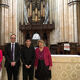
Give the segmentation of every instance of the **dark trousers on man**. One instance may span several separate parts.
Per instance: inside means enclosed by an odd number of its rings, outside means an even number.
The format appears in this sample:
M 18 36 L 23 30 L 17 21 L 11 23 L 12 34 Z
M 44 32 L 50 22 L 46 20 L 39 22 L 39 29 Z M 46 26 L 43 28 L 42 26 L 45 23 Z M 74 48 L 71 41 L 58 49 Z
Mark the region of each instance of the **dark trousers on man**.
M 29 77 L 29 80 L 35 80 L 33 79 L 34 73 L 34 67 L 32 67 L 29 69 L 26 68 L 24 64 L 23 67 L 23 80 L 28 80 Z
M 13 66 L 15 67 L 9 66 L 5 69 L 7 70 L 8 80 L 19 80 L 18 78 L 19 70 L 19 66 Z M 13 76 L 13 79 L 12 78 Z
M 46 79 L 37 79 L 40 80 L 52 80 L 50 79 L 44 78 Z

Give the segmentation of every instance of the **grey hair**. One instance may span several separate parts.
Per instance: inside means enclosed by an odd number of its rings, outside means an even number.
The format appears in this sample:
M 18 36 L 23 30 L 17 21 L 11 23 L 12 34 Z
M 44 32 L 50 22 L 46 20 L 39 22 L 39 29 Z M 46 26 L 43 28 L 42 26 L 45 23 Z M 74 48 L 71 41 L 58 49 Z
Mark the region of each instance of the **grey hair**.
M 38 40 L 37 44 L 39 45 L 39 42 L 43 43 L 44 46 L 46 46 L 44 41 L 42 40 Z

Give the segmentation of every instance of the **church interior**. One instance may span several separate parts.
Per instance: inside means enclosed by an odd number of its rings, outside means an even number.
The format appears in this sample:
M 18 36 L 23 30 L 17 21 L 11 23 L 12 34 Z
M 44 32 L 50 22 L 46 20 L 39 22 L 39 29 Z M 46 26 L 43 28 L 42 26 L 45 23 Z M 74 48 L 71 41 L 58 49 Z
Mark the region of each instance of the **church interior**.
M 30 37 L 32 39 L 32 43 L 36 48 L 37 46 L 37 41 L 41 39 L 42 39 L 45 41 L 45 45 L 48 46 L 51 52 L 53 65 L 52 70 L 52 79 L 50 80 L 80 80 L 80 74 L 79 76 L 80 70 L 80 32 L 80 0 L 0 0 L 0 47 L 4 52 L 4 46 L 5 44 L 10 42 L 10 35 L 12 34 L 16 34 L 17 37 L 16 42 L 17 42 L 21 45 L 23 45 L 26 38 Z M 3 69 L 2 76 L 2 80 L 7 80 L 7 76 L 4 64 L 5 58 L 3 61 L 3 66 L 2 64 Z M 22 80 L 22 68 L 20 68 L 20 73 L 19 80 Z

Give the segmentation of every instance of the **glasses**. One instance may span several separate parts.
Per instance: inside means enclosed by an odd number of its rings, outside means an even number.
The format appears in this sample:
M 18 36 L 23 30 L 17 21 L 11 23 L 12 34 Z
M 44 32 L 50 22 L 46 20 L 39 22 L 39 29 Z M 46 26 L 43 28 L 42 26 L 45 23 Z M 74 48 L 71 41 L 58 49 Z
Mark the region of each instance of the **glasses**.
M 17 39 L 15 38 L 10 38 L 13 39 Z

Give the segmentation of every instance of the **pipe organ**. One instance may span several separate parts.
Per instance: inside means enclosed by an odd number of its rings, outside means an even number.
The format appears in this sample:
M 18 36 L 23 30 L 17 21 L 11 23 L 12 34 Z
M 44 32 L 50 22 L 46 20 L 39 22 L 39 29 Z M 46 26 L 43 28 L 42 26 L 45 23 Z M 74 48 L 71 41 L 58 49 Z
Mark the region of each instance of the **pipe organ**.
M 41 23 L 40 24 L 42 23 L 42 25 L 45 19 L 45 0 L 28 0 L 27 9 L 28 13 L 28 17 L 29 23 L 32 23 L 30 24 L 35 23 L 39 23 L 37 24 Z

